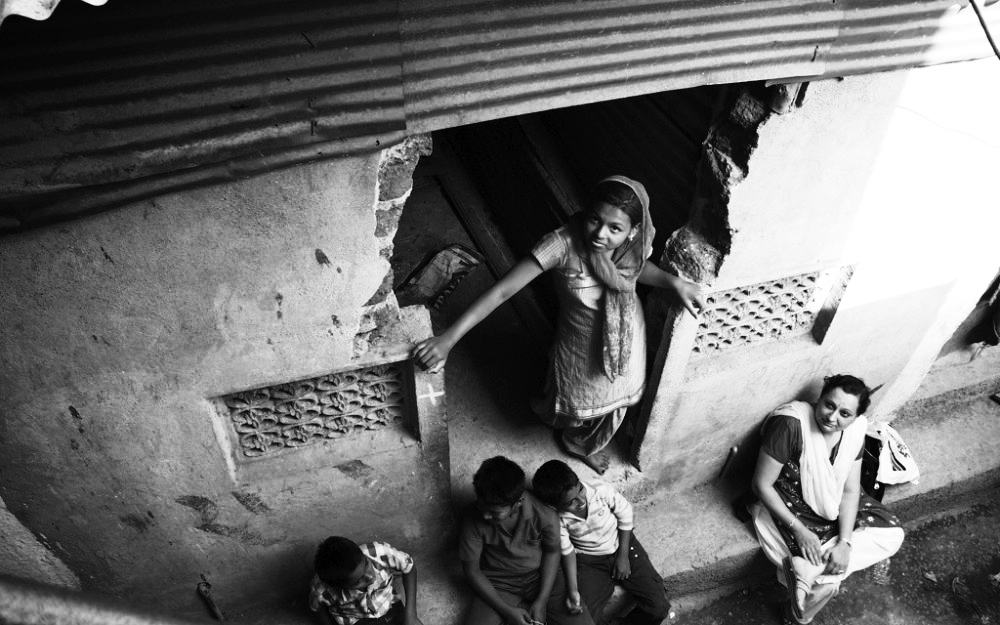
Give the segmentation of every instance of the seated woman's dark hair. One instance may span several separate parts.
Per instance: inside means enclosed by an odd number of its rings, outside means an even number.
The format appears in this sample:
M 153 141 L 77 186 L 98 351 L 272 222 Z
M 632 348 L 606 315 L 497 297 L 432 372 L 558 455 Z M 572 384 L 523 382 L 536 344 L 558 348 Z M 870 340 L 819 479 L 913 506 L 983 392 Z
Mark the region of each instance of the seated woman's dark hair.
M 857 377 L 846 374 L 838 374 L 825 377 L 823 386 L 820 395 L 825 395 L 828 391 L 839 388 L 844 392 L 858 397 L 858 415 L 865 414 L 870 404 L 870 398 L 871 392 L 863 380 Z
M 562 501 L 567 493 L 579 484 L 579 478 L 567 464 L 559 460 L 550 460 L 537 469 L 532 480 L 532 489 L 539 500 L 550 505 L 555 506 Z
M 324 540 L 320 545 L 315 556 L 314 562 L 315 570 L 320 579 L 330 585 L 337 587 L 342 586 L 348 581 L 352 574 L 364 560 L 364 554 L 356 543 L 344 537 L 332 536 Z
M 599 202 L 605 203 L 624 212 L 629 218 L 633 226 L 641 224 L 643 220 L 643 208 L 639 198 L 631 187 L 621 182 L 614 180 L 603 180 L 595 186 L 589 198 L 588 210 L 593 207 Z
M 497 456 L 484 461 L 476 472 L 473 478 L 473 485 L 477 499 L 481 504 L 498 506 L 513 505 L 522 498 L 525 488 L 525 474 L 521 467 L 504 456 Z

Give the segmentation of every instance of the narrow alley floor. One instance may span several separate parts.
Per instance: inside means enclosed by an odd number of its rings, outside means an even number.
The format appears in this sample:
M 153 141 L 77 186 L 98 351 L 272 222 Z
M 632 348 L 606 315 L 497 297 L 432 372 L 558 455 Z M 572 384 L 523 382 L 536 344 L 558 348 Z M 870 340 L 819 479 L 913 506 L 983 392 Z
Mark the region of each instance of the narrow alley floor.
M 990 579 L 1000 574 L 1000 486 L 975 493 L 946 512 L 941 512 L 907 523 L 907 537 L 899 553 L 891 559 L 887 583 L 877 583 L 871 570 L 855 574 L 844 583 L 841 591 L 814 620 L 815 625 L 981 625 L 1000 623 L 1000 579 Z M 702 609 L 678 616 L 671 624 L 686 625 L 767 625 L 780 623 L 778 607 L 786 592 L 776 579 L 717 600 Z

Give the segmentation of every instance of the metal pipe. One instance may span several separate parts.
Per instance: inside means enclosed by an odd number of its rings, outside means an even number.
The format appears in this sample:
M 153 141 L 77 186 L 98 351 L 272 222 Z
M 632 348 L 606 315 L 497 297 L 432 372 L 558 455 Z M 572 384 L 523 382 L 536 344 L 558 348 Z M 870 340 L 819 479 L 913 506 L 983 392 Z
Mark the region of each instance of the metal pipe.
M 54 623 L 61 625 L 196 625 L 194 621 L 186 621 L 150 612 L 143 612 L 122 605 L 108 598 L 65 589 L 0 574 L 0 623 L 7 625 L 50 625 Z

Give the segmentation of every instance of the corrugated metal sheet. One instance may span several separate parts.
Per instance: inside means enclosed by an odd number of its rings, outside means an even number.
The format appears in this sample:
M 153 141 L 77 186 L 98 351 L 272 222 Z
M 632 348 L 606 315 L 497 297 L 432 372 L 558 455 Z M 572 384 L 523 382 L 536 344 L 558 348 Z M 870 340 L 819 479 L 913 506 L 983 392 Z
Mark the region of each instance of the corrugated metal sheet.
M 354 152 L 371 152 L 405 135 L 397 6 L 395 2 L 318 2 L 314 0 L 257 0 L 204 3 L 187 0 L 168 2 L 146 0 L 97 8 L 65 2 L 41 31 L 36 23 L 7 20 L 0 41 L 0 119 L 0 198 L 4 215 L 30 225 L 65 210 L 84 212 L 102 209 L 106 204 L 216 180 L 249 175 L 289 164 Z
M 960 13 L 954 0 L 775 0 L 723 1 L 716 0 L 544 1 L 518 3 L 516 8 L 498 9 L 495 2 L 439 0 L 435 2 L 403 2 L 407 121 L 410 131 L 422 131 L 510 115 L 694 86 L 793 77 L 830 77 L 978 58 L 992 54 L 971 8 Z M 1000 30 L 1000 11 L 992 7 L 986 11 L 991 23 Z
M 245 0 L 239 1 L 145 0 L 94 7 L 78 2 L 64 2 L 47 22 L 6 19 L 0 38 L 0 218 L 10 230 L 158 193 L 341 154 L 372 151 L 405 135 L 518 114 L 694 86 L 802 76 L 835 76 L 983 57 L 991 53 L 972 11 L 956 11 L 951 0 L 584 0 L 544 0 L 504 3 L 487 0 Z M 1000 9 L 989 7 L 985 16 L 1000 31 Z

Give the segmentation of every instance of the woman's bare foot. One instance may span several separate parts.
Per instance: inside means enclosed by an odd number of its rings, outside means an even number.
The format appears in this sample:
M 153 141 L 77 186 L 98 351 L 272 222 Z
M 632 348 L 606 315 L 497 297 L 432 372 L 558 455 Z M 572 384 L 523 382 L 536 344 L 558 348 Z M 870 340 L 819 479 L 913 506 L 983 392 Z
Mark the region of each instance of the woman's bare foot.
M 600 451 L 590 456 L 575 456 L 598 474 L 603 475 L 609 467 L 610 461 L 609 455 L 605 451 Z
M 610 457 L 606 451 L 599 451 L 589 456 L 582 455 L 570 450 L 562 436 L 562 429 L 554 429 L 553 433 L 558 446 L 566 454 L 580 460 L 599 475 L 603 475 L 609 467 L 610 463 Z

